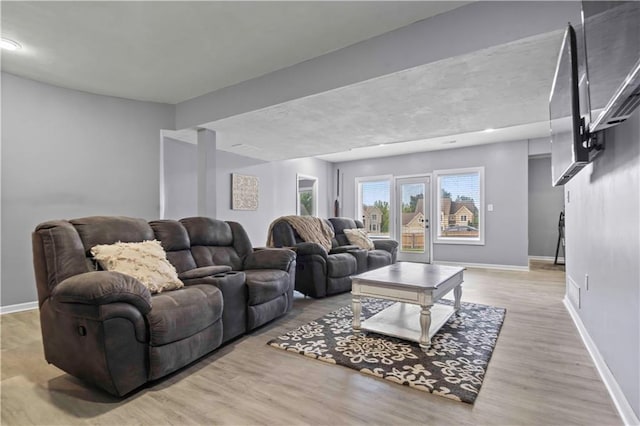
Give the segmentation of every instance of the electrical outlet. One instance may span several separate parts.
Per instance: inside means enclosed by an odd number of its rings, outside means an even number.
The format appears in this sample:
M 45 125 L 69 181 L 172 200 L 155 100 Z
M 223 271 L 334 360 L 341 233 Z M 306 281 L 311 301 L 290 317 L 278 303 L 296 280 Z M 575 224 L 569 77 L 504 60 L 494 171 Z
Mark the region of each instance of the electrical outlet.
M 493 204 L 488 204 L 487 206 L 487 210 L 490 212 L 494 211 L 493 210 L 493 206 L 494 208 Z
M 589 291 L 589 278 L 588 274 L 585 274 L 584 283 L 585 284 L 584 286 L 586 291 Z

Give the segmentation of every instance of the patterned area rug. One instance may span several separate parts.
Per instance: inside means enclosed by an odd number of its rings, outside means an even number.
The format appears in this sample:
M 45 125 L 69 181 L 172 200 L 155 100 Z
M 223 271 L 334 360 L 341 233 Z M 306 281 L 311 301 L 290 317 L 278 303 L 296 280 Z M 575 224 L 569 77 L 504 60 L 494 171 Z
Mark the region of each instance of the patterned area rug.
M 459 401 L 473 403 L 478 395 L 483 379 L 505 316 L 506 309 L 463 302 L 459 312 L 453 315 L 432 339 L 432 347 L 425 353 L 416 343 L 372 333 L 354 334 L 352 328 L 352 311 L 350 305 L 339 309 L 268 342 L 273 347 L 294 352 L 329 363 L 343 365 L 361 372 Z M 362 300 L 362 319 L 367 319 L 395 302 L 385 300 L 366 298 Z M 451 304 L 448 300 L 442 300 L 438 303 Z

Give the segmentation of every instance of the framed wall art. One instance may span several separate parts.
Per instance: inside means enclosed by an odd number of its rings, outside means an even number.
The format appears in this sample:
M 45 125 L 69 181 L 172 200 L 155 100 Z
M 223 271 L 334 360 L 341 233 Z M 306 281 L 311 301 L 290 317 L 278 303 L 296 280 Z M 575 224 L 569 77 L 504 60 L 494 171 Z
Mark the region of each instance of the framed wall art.
M 232 173 L 231 176 L 231 208 L 234 210 L 257 210 L 258 206 L 259 190 L 259 179 L 255 176 Z

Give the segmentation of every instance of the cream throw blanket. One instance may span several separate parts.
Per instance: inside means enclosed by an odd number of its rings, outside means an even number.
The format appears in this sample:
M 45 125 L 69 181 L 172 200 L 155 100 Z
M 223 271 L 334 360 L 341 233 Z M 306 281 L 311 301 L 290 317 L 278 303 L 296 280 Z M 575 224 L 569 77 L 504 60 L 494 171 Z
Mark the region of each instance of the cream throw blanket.
M 289 216 L 283 216 L 273 221 L 270 226 L 268 233 L 267 246 L 272 247 L 274 246 L 272 231 L 274 224 L 279 221 L 283 220 L 290 224 L 305 242 L 310 242 L 317 243 L 323 247 L 328 252 L 331 250 L 334 233 L 333 229 L 321 218 L 309 216 L 298 216 L 293 215 Z

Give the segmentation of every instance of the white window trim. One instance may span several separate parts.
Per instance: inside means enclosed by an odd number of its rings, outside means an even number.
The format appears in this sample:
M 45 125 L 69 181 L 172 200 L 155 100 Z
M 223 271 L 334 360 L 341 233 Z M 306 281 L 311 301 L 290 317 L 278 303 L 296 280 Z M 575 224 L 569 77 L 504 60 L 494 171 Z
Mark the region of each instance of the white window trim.
M 395 224 L 391 223 L 393 219 L 395 204 L 395 196 L 394 179 L 393 175 L 389 174 L 387 175 L 382 175 L 359 177 L 355 177 L 355 203 L 354 216 L 357 220 L 362 221 L 362 210 L 361 212 L 362 200 L 360 186 L 361 183 L 376 181 L 381 181 L 385 180 L 389 182 L 390 192 L 389 208 L 390 210 L 389 237 L 379 236 L 371 236 L 370 239 L 390 239 L 395 233 Z
M 440 203 L 441 198 L 440 195 L 441 190 L 439 180 L 441 176 L 460 174 L 478 173 L 480 178 L 480 194 L 479 211 L 480 215 L 479 220 L 479 238 L 473 238 L 447 237 L 442 237 L 438 235 L 439 232 L 440 220 L 434 223 L 432 239 L 434 244 L 482 245 L 485 245 L 485 223 L 486 219 L 485 210 L 485 191 L 484 166 L 476 167 L 453 169 L 435 170 L 433 176 L 435 184 L 432 193 L 432 205 L 435 209 L 433 217 L 440 219 L 441 208 Z

